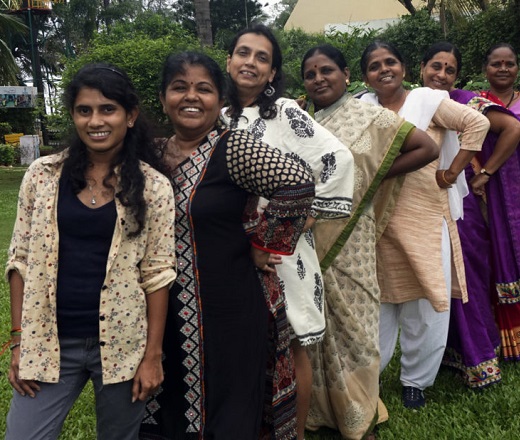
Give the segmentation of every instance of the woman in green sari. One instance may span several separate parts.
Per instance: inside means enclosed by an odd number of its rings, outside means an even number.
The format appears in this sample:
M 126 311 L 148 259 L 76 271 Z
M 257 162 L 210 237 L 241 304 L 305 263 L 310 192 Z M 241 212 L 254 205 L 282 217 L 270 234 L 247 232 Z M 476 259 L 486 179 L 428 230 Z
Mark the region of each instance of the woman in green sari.
M 309 110 L 316 120 L 349 147 L 355 161 L 355 182 L 352 215 L 349 219 L 318 222 L 315 226 L 315 238 L 322 269 L 325 288 L 325 315 L 327 326 L 323 343 L 308 348 L 313 370 L 313 385 L 311 407 L 306 427 L 312 431 L 324 426 L 339 430 L 344 438 L 357 440 L 370 437 L 376 423 L 384 422 L 388 417 L 385 407 L 379 400 L 379 302 L 380 294 L 376 272 L 376 241 L 382 232 L 395 204 L 405 173 L 421 168 L 438 157 L 439 147 L 423 132 L 404 120 L 392 111 L 359 101 L 346 92 L 346 83 L 349 78 L 349 70 L 340 51 L 328 44 L 311 48 L 305 55 L 301 65 L 301 72 L 310 102 Z

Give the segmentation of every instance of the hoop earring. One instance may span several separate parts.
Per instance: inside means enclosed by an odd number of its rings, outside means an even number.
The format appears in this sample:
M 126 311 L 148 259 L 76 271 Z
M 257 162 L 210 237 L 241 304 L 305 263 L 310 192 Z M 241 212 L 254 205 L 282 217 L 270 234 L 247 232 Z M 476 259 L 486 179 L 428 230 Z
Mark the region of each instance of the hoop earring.
M 274 87 L 273 87 L 271 83 L 268 83 L 268 85 L 263 92 L 265 96 L 270 97 L 274 95 L 276 91 Z

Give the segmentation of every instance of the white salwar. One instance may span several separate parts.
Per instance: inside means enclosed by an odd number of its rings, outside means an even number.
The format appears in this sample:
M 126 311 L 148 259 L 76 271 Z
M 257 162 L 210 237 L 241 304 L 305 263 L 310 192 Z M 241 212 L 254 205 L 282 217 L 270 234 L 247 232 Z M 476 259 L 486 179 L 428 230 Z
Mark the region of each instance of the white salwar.
M 262 119 L 257 106 L 244 108 L 237 124 L 232 123 L 224 108 L 222 113 L 224 121 L 234 128 L 247 130 L 259 139 L 306 166 L 314 175 L 316 187 L 316 196 L 312 206 L 312 216 L 318 219 L 332 219 L 350 216 L 354 183 L 354 164 L 352 155 L 346 146 L 327 130 L 317 123 L 292 100 L 280 98 L 276 101 L 277 113 L 275 119 Z M 323 284 L 319 261 L 316 254 L 313 235 L 310 230 L 300 236 L 294 255 L 283 257 L 282 264 L 277 266 L 277 271 L 287 303 L 287 317 L 294 333 L 302 345 L 309 345 L 320 341 L 323 337 L 325 326 L 323 298 Z
M 446 285 L 447 310 L 436 311 L 429 300 L 423 298 L 396 304 L 382 301 L 380 312 L 380 341 L 381 363 L 381 373 L 391 360 L 395 349 L 400 327 L 401 365 L 400 379 L 403 386 L 411 386 L 423 390 L 433 384 L 441 364 L 447 341 L 450 314 L 449 309 L 452 279 L 451 245 L 447 222 L 443 219 L 441 246 L 442 268 Z M 402 117 L 424 131 L 427 130 L 442 100 L 450 99 L 448 92 L 426 88 L 418 88 L 409 93 L 403 106 L 398 113 Z M 449 211 L 454 222 L 462 217 L 462 200 L 468 193 L 468 188 L 462 172 L 456 182 L 448 191 Z M 447 169 L 460 149 L 457 134 L 451 130 L 446 130 L 442 144 L 439 160 L 439 169 Z M 361 96 L 362 100 L 376 105 L 380 105 L 376 95 L 371 92 Z

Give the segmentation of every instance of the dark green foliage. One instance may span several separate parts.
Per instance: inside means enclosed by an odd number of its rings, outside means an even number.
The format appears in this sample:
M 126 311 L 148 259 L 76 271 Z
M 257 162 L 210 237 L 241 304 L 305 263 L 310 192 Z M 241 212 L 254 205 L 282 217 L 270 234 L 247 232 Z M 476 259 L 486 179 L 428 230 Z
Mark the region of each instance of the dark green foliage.
M 3 166 L 13 166 L 15 163 L 16 157 L 16 153 L 15 149 L 18 148 L 12 145 L 4 144 L 0 144 L 0 165 Z

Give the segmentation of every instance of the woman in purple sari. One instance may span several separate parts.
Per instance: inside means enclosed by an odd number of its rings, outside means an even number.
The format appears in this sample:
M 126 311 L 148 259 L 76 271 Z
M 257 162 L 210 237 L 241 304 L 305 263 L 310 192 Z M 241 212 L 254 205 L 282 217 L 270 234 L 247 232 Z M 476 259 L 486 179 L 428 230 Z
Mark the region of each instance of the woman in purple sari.
M 494 318 L 492 305 L 496 300 L 495 278 L 507 263 L 503 259 L 504 237 L 508 237 L 508 230 L 500 219 L 506 210 L 518 210 L 518 204 L 513 208 L 511 204 L 513 197 L 517 197 L 520 186 L 519 162 L 516 147 L 520 140 L 520 122 L 506 109 L 472 92 L 453 88 L 461 67 L 461 55 L 456 47 L 447 42 L 435 43 L 428 49 L 421 62 L 421 74 L 425 86 L 449 91 L 451 98 L 460 103 L 465 104 L 484 114 L 490 121 L 491 129 L 484 142 L 482 150 L 465 170 L 466 179 L 472 190 L 464 199 L 464 217 L 457 222 L 463 253 L 469 297 L 469 302 L 464 304 L 458 299 L 451 299 L 450 329 L 443 364 L 453 367 L 461 371 L 466 385 L 471 388 L 480 388 L 501 381 L 501 375 L 498 360 L 501 340 Z M 515 185 L 514 189 L 504 185 L 504 180 Z M 508 172 L 517 178 L 512 182 Z
M 520 361 L 520 210 L 518 201 L 520 174 L 520 150 L 517 149 L 515 153 L 500 170 L 498 181 L 490 188 L 488 210 L 494 212 L 489 222 L 494 224 L 492 239 L 494 251 L 499 257 L 496 261 L 494 285 L 497 293 L 494 297 L 495 309 L 495 317 L 500 331 L 503 359 L 510 361 Z M 490 47 L 485 56 L 484 71 L 490 85 L 489 90 L 481 92 L 481 95 L 507 109 L 520 118 L 520 94 L 515 88 L 519 70 L 517 53 L 511 45 L 506 43 L 500 43 Z

